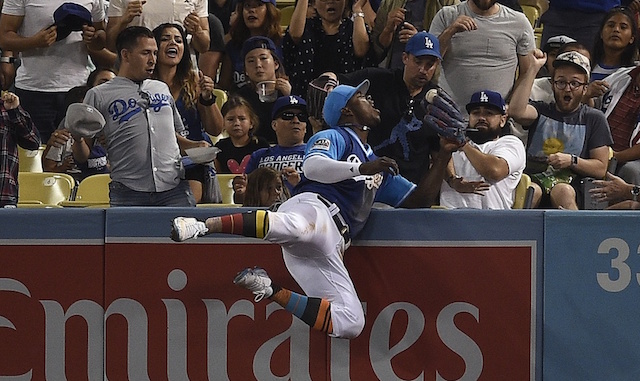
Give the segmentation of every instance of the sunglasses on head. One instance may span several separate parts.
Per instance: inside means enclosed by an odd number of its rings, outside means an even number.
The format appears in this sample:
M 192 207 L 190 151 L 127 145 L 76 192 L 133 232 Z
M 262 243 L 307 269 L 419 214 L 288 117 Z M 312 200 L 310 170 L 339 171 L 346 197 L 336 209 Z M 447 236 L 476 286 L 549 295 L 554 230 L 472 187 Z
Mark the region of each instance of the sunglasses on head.
M 303 111 L 299 112 L 295 112 L 285 111 L 280 114 L 279 117 L 280 118 L 287 121 L 293 120 L 295 116 L 296 118 L 297 116 L 298 120 L 303 121 L 307 119 L 308 115 L 307 113 Z

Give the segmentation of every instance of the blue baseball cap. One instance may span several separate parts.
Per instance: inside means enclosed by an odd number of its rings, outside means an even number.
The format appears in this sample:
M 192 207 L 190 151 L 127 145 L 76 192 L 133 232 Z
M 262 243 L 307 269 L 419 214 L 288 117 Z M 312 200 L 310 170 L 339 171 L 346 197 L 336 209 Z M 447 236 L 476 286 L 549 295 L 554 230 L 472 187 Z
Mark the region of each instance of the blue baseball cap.
M 264 36 L 253 36 L 245 41 L 243 44 L 241 53 L 242 55 L 243 62 L 246 55 L 251 51 L 255 49 L 266 49 L 272 52 L 274 57 L 280 58 L 277 52 L 275 43 L 269 38 Z
M 405 48 L 405 52 L 413 55 L 417 57 L 427 55 L 436 57 L 442 59 L 440 51 L 440 45 L 437 37 L 427 32 L 423 31 L 417 33 L 408 40 Z
M 500 93 L 494 91 L 488 90 L 482 90 L 474 93 L 471 98 L 470 102 L 466 106 L 466 110 L 470 113 L 472 109 L 482 106 L 492 106 L 501 112 L 502 116 L 506 114 L 506 105 L 504 100 Z
M 342 114 L 341 110 L 345 107 L 351 98 L 358 92 L 365 94 L 368 91 L 370 83 L 366 79 L 356 87 L 345 85 L 340 85 L 334 88 L 326 97 L 323 109 L 323 116 L 328 125 L 332 127 L 336 127 Z
M 82 31 L 84 25 L 92 26 L 92 13 L 86 8 L 79 4 L 69 2 L 65 2 L 56 9 L 53 14 L 54 22 L 57 27 L 57 34 L 56 41 L 59 41 L 67 37 L 73 31 Z
M 301 110 L 306 111 L 307 104 L 304 99 L 296 95 L 291 95 L 289 96 L 283 96 L 278 98 L 275 102 L 272 109 L 272 119 L 276 119 L 282 110 L 287 109 L 296 108 Z

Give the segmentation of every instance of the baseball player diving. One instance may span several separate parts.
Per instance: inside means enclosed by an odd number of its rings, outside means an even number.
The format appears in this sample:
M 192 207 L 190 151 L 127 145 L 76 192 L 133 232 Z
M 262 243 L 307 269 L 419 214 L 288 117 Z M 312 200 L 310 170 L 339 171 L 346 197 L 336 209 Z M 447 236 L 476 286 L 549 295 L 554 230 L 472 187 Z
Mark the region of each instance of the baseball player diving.
M 354 338 L 360 334 L 365 324 L 364 312 L 352 281 L 343 262 L 343 255 L 352 240 L 363 228 L 374 202 L 381 202 L 396 207 L 416 208 L 433 205 L 433 187 L 439 187 L 452 151 L 458 148 L 458 143 L 441 138 L 441 149 L 434 157 L 433 168 L 437 168 L 438 176 L 426 174 L 417 186 L 400 175 L 395 161 L 387 157 L 376 157 L 367 143 L 367 136 L 371 128 L 376 128 L 380 121 L 380 113 L 366 94 L 370 84 L 366 79 L 356 87 L 339 85 L 327 96 L 323 109 L 324 118 L 332 128 L 316 133 L 308 142 L 305 151 L 302 180 L 294 190 L 294 196 L 280 205 L 277 211 L 260 210 L 208 218 L 205 222 L 186 217 L 174 218 L 171 238 L 175 241 L 182 241 L 211 233 L 227 233 L 259 238 L 281 245 L 285 265 L 305 294 L 298 294 L 274 284 L 265 270 L 257 267 L 243 269 L 233 280 L 235 284 L 252 291 L 256 303 L 266 297 L 272 300 L 316 330 L 322 331 L 333 337 Z

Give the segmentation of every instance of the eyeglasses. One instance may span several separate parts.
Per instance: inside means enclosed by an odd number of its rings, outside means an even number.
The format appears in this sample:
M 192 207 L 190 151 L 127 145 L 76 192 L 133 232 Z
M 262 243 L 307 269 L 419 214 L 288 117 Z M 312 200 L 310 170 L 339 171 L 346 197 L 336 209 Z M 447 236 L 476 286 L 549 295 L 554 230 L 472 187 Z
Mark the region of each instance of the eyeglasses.
M 570 90 L 572 91 L 577 89 L 588 84 L 589 83 L 582 83 L 578 81 L 570 81 L 568 82 L 563 80 L 559 80 L 557 81 L 553 81 L 553 83 L 557 89 L 562 90 L 564 90 L 567 86 L 568 85 Z
M 303 121 L 307 119 L 308 115 L 306 112 L 299 112 L 299 113 L 284 111 L 286 112 L 282 112 L 279 116 L 282 120 L 289 121 L 294 119 L 294 117 L 297 117 L 299 121 Z

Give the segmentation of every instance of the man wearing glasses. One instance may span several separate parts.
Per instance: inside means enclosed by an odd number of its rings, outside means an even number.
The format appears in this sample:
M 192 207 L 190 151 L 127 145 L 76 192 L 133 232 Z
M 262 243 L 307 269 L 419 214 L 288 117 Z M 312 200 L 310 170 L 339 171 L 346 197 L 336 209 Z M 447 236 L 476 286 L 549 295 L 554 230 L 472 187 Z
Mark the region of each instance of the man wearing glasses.
M 545 63 L 546 54 L 537 49 L 529 55 L 533 68 L 522 75 L 521 81 L 514 90 L 509 107 L 509 114 L 528 131 L 527 166 L 525 170 L 532 178 L 534 190 L 533 206 L 548 206 L 565 209 L 578 210 L 577 199 L 582 199 L 580 181 L 584 177 L 604 178 L 607 169 L 609 152 L 609 146 L 613 143 L 606 118 L 602 112 L 581 103 L 582 96 L 585 94 L 590 72 L 590 61 L 579 52 L 572 51 L 563 53 L 557 56 L 553 64 L 555 69 L 552 79 L 555 102 L 550 103 L 536 102 L 529 102 L 531 88 L 537 72 Z

